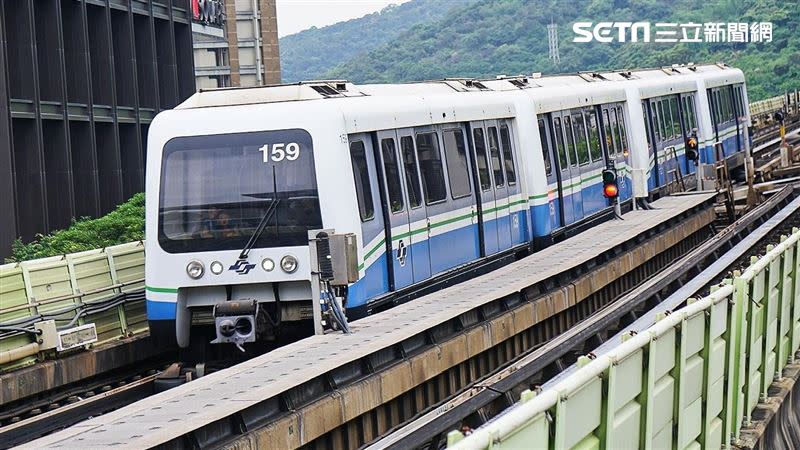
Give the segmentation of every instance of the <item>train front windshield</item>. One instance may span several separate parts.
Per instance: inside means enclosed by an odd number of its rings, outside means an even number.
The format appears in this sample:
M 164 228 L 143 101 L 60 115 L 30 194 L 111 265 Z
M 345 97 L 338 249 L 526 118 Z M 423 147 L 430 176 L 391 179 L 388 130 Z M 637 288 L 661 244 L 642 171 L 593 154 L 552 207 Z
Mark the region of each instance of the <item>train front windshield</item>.
M 159 243 L 166 252 L 175 253 L 243 249 L 264 217 L 268 223 L 253 248 L 307 245 L 307 231 L 322 228 L 311 137 L 305 130 L 291 129 L 287 130 L 173 138 L 165 145 L 162 160 L 158 232 Z

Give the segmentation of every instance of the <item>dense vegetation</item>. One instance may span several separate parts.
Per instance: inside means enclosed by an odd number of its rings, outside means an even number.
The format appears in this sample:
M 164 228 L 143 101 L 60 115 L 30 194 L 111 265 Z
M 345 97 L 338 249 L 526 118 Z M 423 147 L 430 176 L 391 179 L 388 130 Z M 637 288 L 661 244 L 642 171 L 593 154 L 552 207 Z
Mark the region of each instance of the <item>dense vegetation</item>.
M 462 7 L 475 0 L 415 0 L 399 5 L 391 5 L 378 12 L 360 18 L 338 23 L 322 28 L 313 28 L 280 39 L 281 69 L 283 82 L 291 82 L 318 79 L 333 67 L 365 53 L 380 46 L 391 42 L 417 24 L 433 22 L 445 16 L 448 11 L 458 6 Z
M 330 70 L 308 78 L 344 78 L 358 82 L 392 82 L 460 76 L 471 77 L 489 77 L 500 74 L 575 72 L 574 71 L 658 66 L 690 62 L 725 62 L 745 70 L 751 101 L 779 94 L 784 90 L 800 88 L 800 21 L 798 0 L 678 0 L 667 2 L 660 0 L 598 0 L 586 1 L 560 0 L 482 0 L 453 8 L 441 18 L 415 22 L 416 16 L 404 18 L 417 24 L 383 44 L 357 56 L 341 55 L 336 47 L 318 51 L 314 46 L 282 55 L 284 67 L 316 60 L 313 70 Z M 637 21 L 686 23 L 691 22 L 773 22 L 772 43 L 613 43 L 573 43 L 572 23 L 576 21 Z M 348 22 L 351 33 L 347 36 L 339 28 L 335 34 L 328 35 L 330 27 L 313 30 L 315 39 L 326 41 L 333 38 L 361 48 L 373 38 L 370 31 L 358 19 Z M 557 67 L 548 59 L 547 23 L 558 23 L 561 64 Z M 413 0 L 408 5 L 425 5 L 424 0 Z M 347 60 L 335 67 L 330 67 L 343 57 Z M 304 31 L 293 37 L 300 40 Z
M 115 210 L 104 216 L 94 219 L 84 218 L 74 221 L 69 228 L 57 231 L 47 235 L 38 235 L 33 242 L 25 244 L 20 240 L 16 240 L 12 246 L 12 253 L 6 262 L 15 262 L 88 250 L 144 239 L 145 223 L 144 213 L 145 199 L 144 193 L 134 195 L 129 201 L 118 206 Z

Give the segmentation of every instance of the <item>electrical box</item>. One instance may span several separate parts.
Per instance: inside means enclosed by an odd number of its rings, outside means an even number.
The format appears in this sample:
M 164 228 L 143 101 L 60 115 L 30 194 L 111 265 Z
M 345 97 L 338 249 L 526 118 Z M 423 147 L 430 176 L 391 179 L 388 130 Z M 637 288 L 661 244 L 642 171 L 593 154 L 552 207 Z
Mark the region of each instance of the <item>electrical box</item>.
M 40 350 L 48 350 L 57 348 L 58 344 L 58 332 L 54 320 L 46 320 L 34 324 L 34 328 L 39 332 L 38 339 L 41 341 L 40 346 Z
M 53 320 L 39 322 L 34 324 L 34 328 L 40 332 L 39 336 L 40 344 L 40 350 L 46 350 L 55 349 L 60 352 L 97 342 L 98 338 L 95 324 L 91 323 L 62 330 L 58 330 Z
M 352 233 L 346 234 L 335 234 L 329 235 L 333 278 L 330 283 L 333 285 L 346 285 L 358 281 L 358 263 L 357 242 L 356 235 Z

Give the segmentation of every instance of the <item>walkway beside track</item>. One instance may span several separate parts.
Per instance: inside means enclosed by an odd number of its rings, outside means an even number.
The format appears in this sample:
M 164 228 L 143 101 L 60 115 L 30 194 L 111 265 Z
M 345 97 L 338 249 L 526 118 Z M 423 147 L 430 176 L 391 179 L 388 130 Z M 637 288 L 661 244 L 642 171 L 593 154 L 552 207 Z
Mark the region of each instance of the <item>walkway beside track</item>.
M 225 370 L 220 371 L 102 416 L 94 418 L 62 431 L 27 444 L 26 448 L 88 448 L 113 446 L 117 448 L 146 448 L 168 443 L 196 430 L 240 412 L 244 423 L 258 408 L 275 408 L 265 402 L 304 383 L 426 331 L 494 300 L 518 293 L 538 282 L 570 271 L 637 236 L 663 226 L 671 219 L 708 202 L 717 194 L 708 192 L 663 198 L 653 203 L 654 210 L 637 210 L 624 215 L 624 220 L 610 221 L 495 271 L 352 323 L 353 334 L 331 333 L 302 340 Z M 264 447 L 294 447 L 308 441 L 304 435 L 312 427 L 326 428 L 325 419 L 332 414 L 356 417 L 369 399 L 355 397 L 343 399 L 339 410 L 318 409 L 313 417 L 297 418 L 295 426 L 277 430 L 269 436 L 270 442 L 257 442 Z M 391 383 L 381 380 L 365 393 L 389 399 L 402 388 L 394 378 Z M 409 368 L 409 377 L 428 376 L 424 365 Z M 483 339 L 483 334 L 476 333 L 466 337 L 467 352 L 472 339 Z M 564 290 L 578 289 L 568 281 Z

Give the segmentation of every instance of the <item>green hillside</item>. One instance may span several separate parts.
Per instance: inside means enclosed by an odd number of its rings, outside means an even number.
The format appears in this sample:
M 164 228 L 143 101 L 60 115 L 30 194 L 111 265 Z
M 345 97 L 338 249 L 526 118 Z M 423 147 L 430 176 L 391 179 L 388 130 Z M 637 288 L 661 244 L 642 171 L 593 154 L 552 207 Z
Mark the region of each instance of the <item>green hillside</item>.
M 784 90 L 800 88 L 800 0 L 679 0 L 668 2 L 661 0 L 568 1 L 564 0 L 483 0 L 455 8 L 439 19 L 419 23 L 388 42 L 341 64 L 324 74 L 324 78 L 343 78 L 358 82 L 388 82 L 461 77 L 490 77 L 498 74 L 549 73 L 656 66 L 692 62 L 698 63 L 722 61 L 745 70 L 749 85 L 750 99 L 754 100 L 778 94 Z M 622 43 L 573 43 L 572 23 L 576 21 L 638 21 L 686 23 L 691 22 L 773 22 L 773 39 L 772 43 Z M 548 58 L 547 25 L 552 20 L 558 25 L 561 63 L 557 68 Z M 352 35 L 352 42 L 364 43 L 369 37 Z M 318 30 L 321 39 L 327 28 Z
M 417 24 L 434 22 L 442 18 L 453 8 L 465 6 L 475 0 L 414 0 L 398 5 L 391 5 L 378 12 L 355 19 L 320 28 L 316 27 L 279 39 L 283 82 L 294 82 L 304 80 L 319 79 L 328 71 L 338 65 L 394 40 Z

